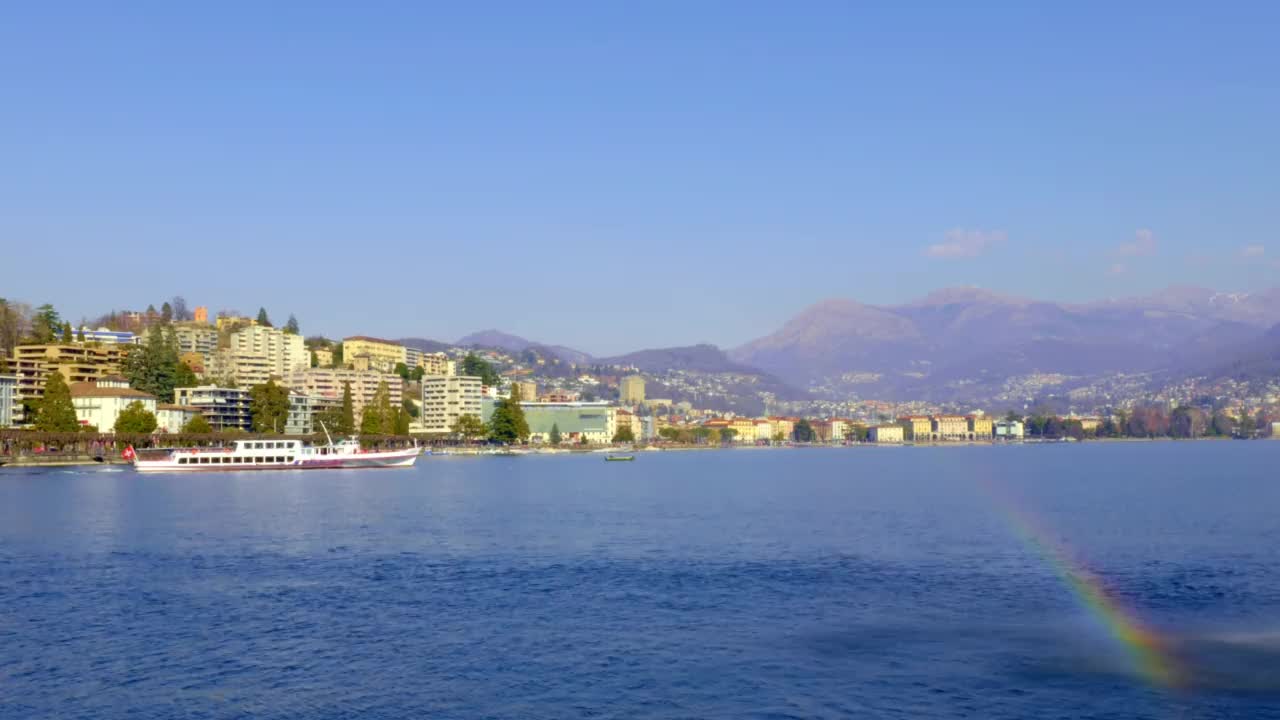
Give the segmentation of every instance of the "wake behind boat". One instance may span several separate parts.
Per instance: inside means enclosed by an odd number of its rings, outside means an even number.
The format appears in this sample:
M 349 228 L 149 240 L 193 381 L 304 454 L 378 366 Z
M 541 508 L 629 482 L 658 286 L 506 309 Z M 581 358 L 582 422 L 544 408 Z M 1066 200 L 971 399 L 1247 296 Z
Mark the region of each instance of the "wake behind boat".
M 236 440 L 233 448 L 195 448 L 136 451 L 132 459 L 135 470 L 139 472 L 169 472 L 309 469 L 336 469 L 406 467 L 413 466 L 420 452 L 418 446 L 388 451 L 365 451 L 358 440 L 354 438 L 319 446 L 297 440 Z

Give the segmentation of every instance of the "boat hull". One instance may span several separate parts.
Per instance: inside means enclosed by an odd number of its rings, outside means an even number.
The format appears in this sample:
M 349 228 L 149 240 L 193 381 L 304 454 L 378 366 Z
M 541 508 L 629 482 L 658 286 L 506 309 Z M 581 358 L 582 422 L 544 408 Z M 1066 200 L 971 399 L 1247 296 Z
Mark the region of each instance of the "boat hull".
M 338 469 L 366 469 L 412 467 L 420 454 L 419 448 L 398 451 L 361 453 L 348 455 L 313 457 L 282 463 L 256 463 L 236 462 L 213 464 L 179 464 L 173 459 L 162 459 L 152 460 L 134 459 L 135 471 L 143 473 L 176 473 L 287 470 Z

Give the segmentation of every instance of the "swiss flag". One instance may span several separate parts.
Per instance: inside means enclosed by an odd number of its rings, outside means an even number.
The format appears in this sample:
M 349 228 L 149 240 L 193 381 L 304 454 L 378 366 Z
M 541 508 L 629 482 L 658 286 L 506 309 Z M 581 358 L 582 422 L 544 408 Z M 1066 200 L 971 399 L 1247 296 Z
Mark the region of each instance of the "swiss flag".
M 123 459 L 127 461 L 134 461 L 136 454 L 132 446 L 127 446 L 121 453 Z

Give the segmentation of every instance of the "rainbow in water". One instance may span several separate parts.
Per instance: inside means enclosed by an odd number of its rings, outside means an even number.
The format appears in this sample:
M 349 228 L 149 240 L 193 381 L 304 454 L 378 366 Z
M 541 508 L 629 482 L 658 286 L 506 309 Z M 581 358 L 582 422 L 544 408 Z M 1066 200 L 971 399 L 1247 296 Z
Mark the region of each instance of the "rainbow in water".
M 1000 493 L 989 483 L 984 483 L 988 493 L 1004 513 L 1017 536 L 1047 562 L 1080 602 L 1102 625 L 1131 658 L 1138 673 L 1151 684 L 1161 687 L 1176 689 L 1183 686 L 1187 677 L 1177 658 L 1169 650 L 1169 644 L 1155 632 L 1141 623 L 1110 594 L 1099 577 L 1090 571 L 1063 545 L 1054 539 L 1054 535 L 1046 525 L 1004 493 Z

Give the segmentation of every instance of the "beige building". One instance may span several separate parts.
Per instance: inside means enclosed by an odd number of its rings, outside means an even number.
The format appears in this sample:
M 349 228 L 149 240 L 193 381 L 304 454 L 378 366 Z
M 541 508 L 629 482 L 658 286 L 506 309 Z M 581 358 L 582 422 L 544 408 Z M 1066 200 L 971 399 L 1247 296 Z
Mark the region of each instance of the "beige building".
M 448 433 L 458 418 L 464 415 L 472 415 L 479 419 L 483 417 L 481 378 L 474 376 L 425 376 L 422 381 L 422 405 L 420 421 L 423 432 L 430 433 Z
M 266 383 L 274 376 L 279 377 L 273 370 L 275 366 L 267 357 L 258 354 L 237 352 L 229 349 L 223 349 L 214 353 L 206 367 L 205 376 L 216 380 L 226 386 L 247 388 Z
M 108 376 L 95 381 L 72 383 L 69 388 L 73 405 L 80 424 L 96 428 L 101 432 L 113 432 L 120 412 L 133 402 L 140 402 L 147 411 L 155 415 L 157 404 L 156 396 L 130 388 L 124 378 L 116 376 Z
M 960 441 L 969 439 L 969 418 L 965 416 L 949 415 L 940 415 L 933 418 L 932 427 L 935 439 L 946 441 Z
M 364 407 L 372 402 L 380 384 L 386 382 L 393 408 L 401 406 L 403 399 L 403 383 L 400 377 L 394 374 L 346 369 L 320 368 L 308 368 L 289 373 L 283 382 L 286 386 L 300 394 L 320 399 L 320 404 L 326 399 L 342 400 L 345 383 L 351 384 L 353 406 L 356 422 L 361 420 Z
M 268 364 L 268 373 L 280 377 L 295 370 L 310 368 L 310 353 L 306 350 L 303 338 L 299 335 L 285 332 L 279 329 L 254 324 L 231 333 L 229 337 L 229 351 L 243 356 L 254 355 L 264 358 Z
M 878 425 L 870 428 L 869 432 L 870 440 L 876 443 L 901 443 L 905 441 L 906 428 L 902 425 Z
M 193 417 L 200 413 L 194 407 L 180 405 L 157 403 L 155 411 L 157 422 L 157 431 L 165 433 L 179 433 Z
M 96 346 L 82 345 L 49 345 L 19 345 L 13 349 L 10 365 L 10 372 L 16 379 L 14 390 L 14 406 L 12 412 L 12 422 L 16 425 L 23 424 L 22 403 L 43 397 L 45 380 L 49 372 L 60 371 L 69 384 L 80 382 L 93 382 L 107 376 L 120 374 L 122 361 L 129 346 L 113 345 Z
M 381 372 L 394 372 L 397 364 L 402 363 L 408 365 L 407 358 L 407 349 L 403 346 L 390 341 L 364 336 L 353 336 L 342 340 L 342 346 L 344 361 L 348 363 L 355 363 L 357 358 L 363 356 L 367 357 L 370 368 Z
M 773 438 L 773 426 L 770 420 L 766 419 L 756 419 L 754 422 L 754 439 L 758 442 L 771 442 Z
M 207 364 L 218 347 L 218 332 L 217 328 L 206 323 L 192 322 L 179 322 L 172 325 L 178 348 L 180 353 L 194 353 L 200 355 L 203 364 Z
M 537 387 L 536 382 L 527 380 L 512 381 L 513 388 L 518 388 L 521 400 L 531 402 L 537 400 Z
M 644 437 L 644 430 L 641 416 L 621 408 L 615 410 L 615 433 L 619 431 L 624 427 L 629 427 L 636 442 L 640 442 Z
M 772 428 L 772 439 L 779 439 L 783 441 L 791 440 L 793 435 L 796 418 L 774 416 L 768 418 Z
M 326 368 L 333 366 L 334 354 L 331 349 L 323 348 L 317 348 L 311 351 L 315 355 L 317 367 Z
M 626 405 L 637 405 L 645 402 L 645 381 L 643 377 L 639 375 L 629 375 L 621 379 L 619 383 L 619 399 L 621 404 Z
M 13 414 L 16 395 L 17 377 L 12 375 L 0 375 L 0 428 L 5 428 L 11 426 L 13 422 Z

